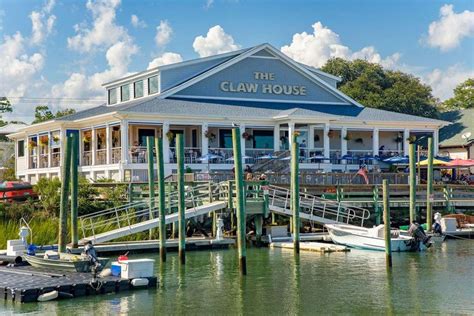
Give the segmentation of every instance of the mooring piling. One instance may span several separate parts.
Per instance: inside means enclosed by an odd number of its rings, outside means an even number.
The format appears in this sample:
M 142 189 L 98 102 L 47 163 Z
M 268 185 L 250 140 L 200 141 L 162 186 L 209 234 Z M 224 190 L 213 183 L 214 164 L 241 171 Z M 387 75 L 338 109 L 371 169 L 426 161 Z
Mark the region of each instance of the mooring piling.
M 237 238 L 239 257 L 239 262 L 240 270 L 243 275 L 247 275 L 246 260 L 246 239 L 245 200 L 244 186 L 241 149 L 241 134 L 239 126 L 232 129 L 234 165 L 235 173 L 236 193 L 237 201 L 236 205 L 237 213 Z
M 67 236 L 67 221 L 68 215 L 69 189 L 70 184 L 71 162 L 71 158 L 72 140 L 71 136 L 67 136 L 65 144 L 65 153 L 62 158 L 61 179 L 61 185 L 60 208 L 59 222 L 58 251 L 61 252 L 66 252 Z
M 297 141 L 297 134 L 293 133 L 292 137 L 291 160 L 291 204 L 292 214 L 293 222 L 292 220 L 293 227 L 292 231 L 293 235 L 294 250 L 297 255 L 300 251 L 300 237 L 299 233 L 300 227 L 299 210 L 300 212 L 299 185 L 299 145 Z
M 409 210 L 410 224 L 416 220 L 416 170 L 415 147 L 415 143 L 410 141 L 409 146 L 409 182 L 410 186 L 409 191 Z
M 182 134 L 176 134 L 176 145 L 177 163 L 178 185 L 178 224 L 179 246 L 179 256 L 181 264 L 185 264 L 185 231 L 186 227 L 185 222 L 185 204 L 184 165 L 184 140 Z
M 387 267 L 392 267 L 391 246 L 390 214 L 389 197 L 389 187 L 387 179 L 383 179 L 383 209 L 384 229 L 385 249 L 386 257 L 386 261 Z
M 427 189 L 426 212 L 426 216 L 427 230 L 431 232 L 432 226 L 432 212 L 433 190 L 433 164 L 434 154 L 433 141 L 432 137 L 428 137 L 428 155 L 427 178 Z
M 163 152 L 163 143 L 161 138 L 156 138 L 155 141 L 157 168 L 158 191 L 159 213 L 159 227 L 160 249 L 160 256 L 161 262 L 166 262 L 166 225 L 165 220 L 166 212 L 165 189 L 165 180 Z
M 71 241 L 73 249 L 78 247 L 78 171 L 79 149 L 79 142 L 78 133 L 71 133 L 72 138 L 71 161 Z
M 155 194 L 154 185 L 155 181 L 154 172 L 154 156 L 153 152 L 154 142 L 154 136 L 147 136 L 146 138 L 147 150 L 148 172 L 149 199 L 149 219 L 155 218 L 153 213 L 155 208 Z M 153 229 L 149 229 L 149 240 L 153 239 Z

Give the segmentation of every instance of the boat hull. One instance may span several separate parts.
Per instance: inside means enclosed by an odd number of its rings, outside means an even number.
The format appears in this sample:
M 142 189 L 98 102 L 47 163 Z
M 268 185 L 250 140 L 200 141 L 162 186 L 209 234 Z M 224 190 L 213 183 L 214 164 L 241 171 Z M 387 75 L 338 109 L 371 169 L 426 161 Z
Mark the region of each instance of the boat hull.
M 57 270 L 73 272 L 91 272 L 91 265 L 89 261 L 85 260 L 62 260 L 44 259 L 43 257 L 37 256 L 25 255 L 24 257 L 27 262 L 31 265 L 39 268 Z M 99 258 L 99 261 L 103 268 L 108 262 L 110 260 L 107 258 Z

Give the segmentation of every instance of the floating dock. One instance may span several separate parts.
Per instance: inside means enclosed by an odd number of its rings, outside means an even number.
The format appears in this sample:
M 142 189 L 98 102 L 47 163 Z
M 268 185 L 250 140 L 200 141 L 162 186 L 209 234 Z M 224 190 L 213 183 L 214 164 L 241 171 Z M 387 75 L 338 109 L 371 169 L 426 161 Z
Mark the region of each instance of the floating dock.
M 339 252 L 347 252 L 351 250 L 348 247 L 344 246 L 331 244 L 327 243 L 313 242 L 300 242 L 300 251 L 308 251 L 324 253 Z M 294 249 L 294 245 L 293 242 L 273 242 L 269 244 L 271 248 Z
M 110 276 L 98 278 L 98 282 L 92 283 L 92 273 L 83 273 L 58 271 L 54 273 L 29 266 L 23 266 L 21 267 L 0 267 L 0 296 L 5 300 L 24 303 L 27 302 L 37 302 L 39 296 L 54 291 L 58 291 L 59 298 L 71 298 L 89 295 L 95 295 L 156 287 L 157 283 L 157 277 L 148 277 L 148 286 L 135 287 L 131 284 L 131 280 L 121 279 L 120 277 Z

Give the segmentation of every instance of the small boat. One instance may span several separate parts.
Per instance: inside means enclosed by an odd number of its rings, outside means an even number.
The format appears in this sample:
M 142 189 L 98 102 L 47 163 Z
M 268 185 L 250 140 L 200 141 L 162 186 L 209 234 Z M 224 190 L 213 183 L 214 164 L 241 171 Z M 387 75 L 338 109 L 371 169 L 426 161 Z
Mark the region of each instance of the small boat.
M 344 224 L 326 224 L 325 226 L 328 230 L 329 235 L 334 243 L 343 245 L 354 248 L 373 250 L 385 251 L 384 229 L 384 225 L 379 225 L 372 228 L 367 228 Z M 431 245 L 429 243 L 429 238 L 424 239 L 423 242 L 414 237 L 401 235 L 399 230 L 391 230 L 391 248 L 392 252 L 399 252 L 424 250 Z
M 79 255 L 67 254 L 60 254 L 60 259 L 50 259 L 38 254 L 39 255 L 24 255 L 24 259 L 31 265 L 35 267 L 56 270 L 68 271 L 73 272 L 91 272 L 93 264 L 91 263 L 89 259 Z M 108 258 L 100 258 L 99 256 L 98 260 L 102 267 L 105 267 L 109 260 Z

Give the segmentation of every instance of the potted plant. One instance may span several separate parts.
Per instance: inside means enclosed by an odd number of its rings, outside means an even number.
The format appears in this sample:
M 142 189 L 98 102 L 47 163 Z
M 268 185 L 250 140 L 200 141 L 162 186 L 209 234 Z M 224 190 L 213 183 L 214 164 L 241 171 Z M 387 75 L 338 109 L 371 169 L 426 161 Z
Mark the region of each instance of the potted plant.
M 171 142 L 174 138 L 175 136 L 173 132 L 169 131 L 166 133 L 166 136 L 169 142 Z
M 41 136 L 39 140 L 39 143 L 43 146 L 47 146 L 48 144 L 48 140 L 49 142 L 48 136 Z
M 327 135 L 330 139 L 331 138 L 334 136 L 334 133 L 331 129 L 330 131 L 328 131 Z
M 212 141 L 213 140 L 216 138 L 216 135 L 208 130 L 206 130 L 205 133 L 205 137 Z
M 91 135 L 87 135 L 89 134 L 85 135 L 84 135 L 83 139 L 83 143 L 86 143 L 87 144 L 91 142 Z
M 242 135 L 242 137 L 246 140 L 251 140 L 253 137 L 250 133 L 246 132 L 245 131 Z
M 60 136 L 58 135 L 54 135 L 53 137 L 53 141 L 56 143 L 58 143 L 60 140 Z
M 28 143 L 28 145 L 29 149 L 33 149 L 37 147 L 37 142 L 33 140 L 30 140 Z

